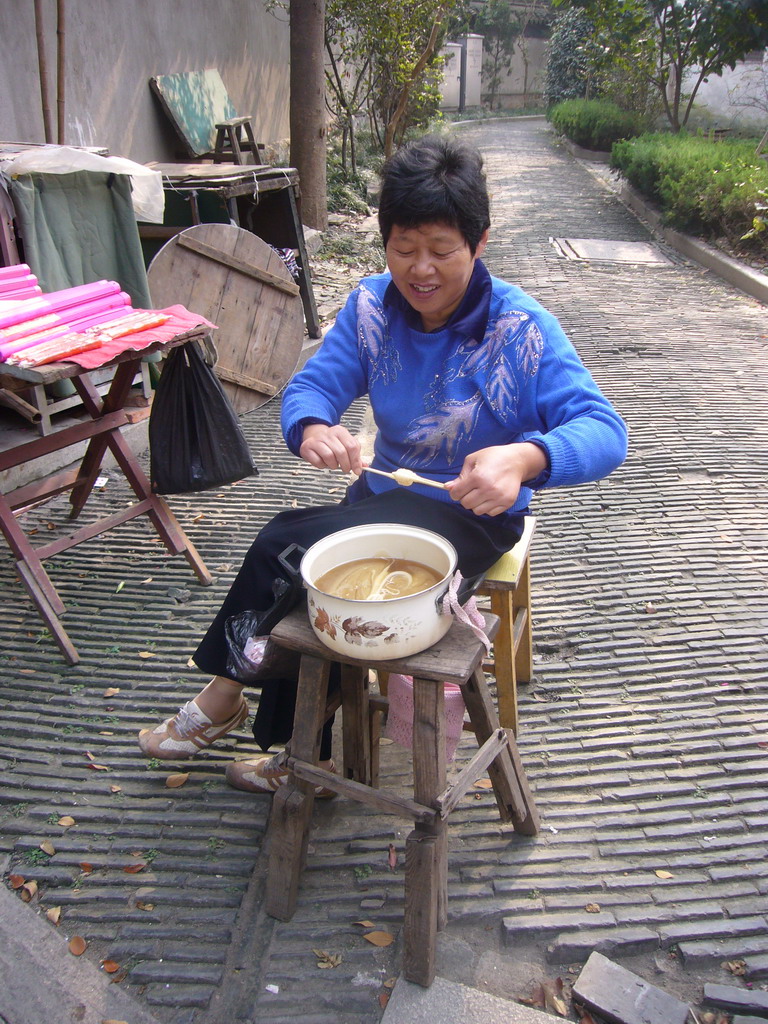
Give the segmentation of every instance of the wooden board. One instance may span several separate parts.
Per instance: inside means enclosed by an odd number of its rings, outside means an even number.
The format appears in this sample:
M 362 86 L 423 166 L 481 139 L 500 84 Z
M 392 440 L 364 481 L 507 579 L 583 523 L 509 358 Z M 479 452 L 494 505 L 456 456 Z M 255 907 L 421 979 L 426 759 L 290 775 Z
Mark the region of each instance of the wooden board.
M 185 144 L 191 157 L 200 157 L 212 152 L 215 146 L 216 124 L 238 116 L 217 68 L 207 70 L 161 75 L 150 78 L 150 86 L 179 136 Z
M 162 308 L 180 303 L 193 312 L 204 316 L 219 327 L 212 335 L 218 352 L 216 372 L 238 415 L 260 407 L 281 391 L 294 372 L 300 356 L 304 332 L 303 306 L 298 287 L 281 258 L 271 247 L 251 232 L 228 224 L 201 224 L 189 228 L 174 236 L 155 256 L 147 270 L 153 308 Z

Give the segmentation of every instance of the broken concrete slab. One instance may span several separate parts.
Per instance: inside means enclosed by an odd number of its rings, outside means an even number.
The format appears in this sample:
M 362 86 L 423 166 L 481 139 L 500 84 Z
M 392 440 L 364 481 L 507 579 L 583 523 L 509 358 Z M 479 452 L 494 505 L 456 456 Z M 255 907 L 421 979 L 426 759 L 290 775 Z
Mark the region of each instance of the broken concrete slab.
M 756 1014 L 764 1020 L 768 1017 L 768 992 L 756 990 L 748 990 L 726 985 L 707 983 L 704 987 L 704 1003 L 733 1012 L 734 1011 Z
M 689 1013 L 688 1005 L 613 962 L 598 952 L 593 951 L 573 987 L 573 997 L 575 1002 L 583 1004 L 588 1010 L 596 1013 L 609 1024 L 685 1024 Z

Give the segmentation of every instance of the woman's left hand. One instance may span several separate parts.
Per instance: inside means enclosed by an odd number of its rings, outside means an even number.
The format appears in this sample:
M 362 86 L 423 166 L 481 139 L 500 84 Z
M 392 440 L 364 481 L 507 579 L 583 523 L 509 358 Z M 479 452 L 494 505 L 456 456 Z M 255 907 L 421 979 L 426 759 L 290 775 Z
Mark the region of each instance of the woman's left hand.
M 523 442 L 485 448 L 471 454 L 465 459 L 460 475 L 455 479 L 446 483 L 446 488 L 452 499 L 477 514 L 496 516 L 508 510 L 516 502 L 522 483 L 534 479 L 548 467 L 547 455 L 541 447 L 528 442 Z

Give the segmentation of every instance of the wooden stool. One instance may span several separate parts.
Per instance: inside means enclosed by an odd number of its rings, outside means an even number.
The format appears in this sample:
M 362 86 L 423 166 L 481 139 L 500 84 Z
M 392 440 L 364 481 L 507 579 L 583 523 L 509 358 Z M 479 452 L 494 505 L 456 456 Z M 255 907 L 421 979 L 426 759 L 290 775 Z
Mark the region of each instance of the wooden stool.
M 533 674 L 533 665 L 529 554 L 535 527 L 535 517 L 526 516 L 523 534 L 518 543 L 498 560 L 488 571 L 476 594 L 490 597 L 491 612 L 500 619 L 499 631 L 494 640 L 492 661 L 485 666 L 495 675 L 499 718 L 502 726 L 518 733 L 517 682 L 530 682 Z
M 254 164 L 260 164 L 261 160 L 263 147 L 256 143 L 253 132 L 251 117 L 234 117 L 215 124 L 216 136 L 213 158 L 213 163 L 232 162 L 239 165 L 245 164 L 243 150 L 252 152 Z M 245 135 L 244 140 L 241 133 Z
M 470 630 L 456 621 L 442 640 L 425 651 L 403 659 L 377 661 L 375 653 L 359 660 L 334 653 L 317 639 L 309 622 L 306 607 L 300 606 L 283 619 L 270 634 L 279 645 L 301 653 L 298 693 L 288 765 L 294 776 L 275 793 L 269 827 L 269 855 L 266 912 L 281 920 L 290 920 L 295 910 L 300 877 L 306 858 L 315 786 L 319 785 L 388 813 L 412 818 L 416 825 L 407 838 L 405 858 L 404 973 L 406 979 L 427 987 L 435 977 L 436 933 L 447 921 L 447 817 L 485 771 L 490 775 L 501 820 L 512 823 L 516 831 L 529 836 L 539 833 L 539 818 L 513 736 L 500 726 L 481 665 L 485 647 Z M 414 691 L 413 755 L 414 799 L 377 788 L 377 747 L 375 699 L 370 697 L 368 681 L 370 668 L 412 675 Z M 447 785 L 444 733 L 444 690 L 443 682 L 459 683 L 480 748 L 452 785 Z M 340 776 L 317 767 L 321 730 L 334 704 L 326 706 L 330 663 L 341 662 L 341 693 L 334 707 L 342 706 L 343 770 Z M 490 638 L 498 627 L 498 618 L 486 615 L 486 633 Z

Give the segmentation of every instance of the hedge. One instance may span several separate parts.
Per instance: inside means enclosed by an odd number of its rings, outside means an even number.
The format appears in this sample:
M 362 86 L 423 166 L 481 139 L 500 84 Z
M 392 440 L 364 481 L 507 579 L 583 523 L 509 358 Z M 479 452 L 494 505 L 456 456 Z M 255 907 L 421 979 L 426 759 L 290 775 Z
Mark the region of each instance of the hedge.
M 623 110 L 613 103 L 605 100 L 586 100 L 570 99 L 557 104 L 549 110 L 547 117 L 557 132 L 565 136 L 577 145 L 587 149 L 602 151 L 609 151 L 614 142 L 640 135 L 643 131 L 645 126 L 641 117 L 634 113 Z
M 715 141 L 710 138 L 685 134 L 652 133 L 617 143 L 612 147 L 611 166 L 622 174 L 632 186 L 659 206 L 664 224 L 705 238 L 726 239 L 737 250 L 768 253 L 768 231 L 765 226 L 768 207 L 768 161 L 756 155 L 756 140 L 727 140 Z

